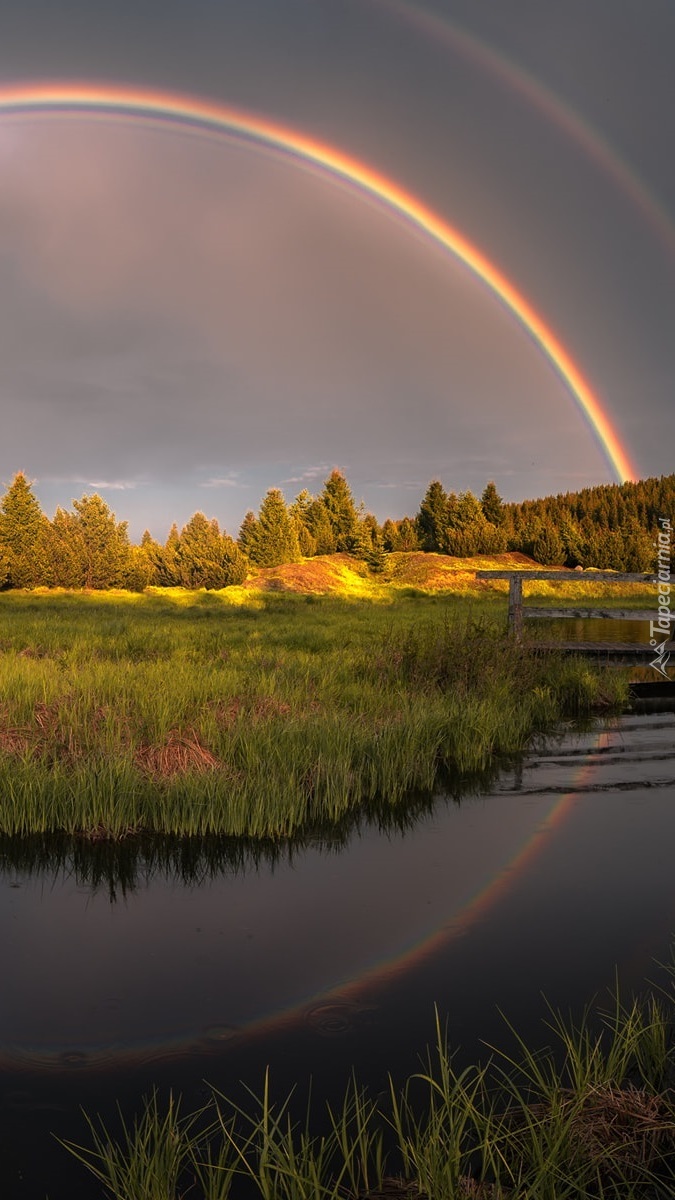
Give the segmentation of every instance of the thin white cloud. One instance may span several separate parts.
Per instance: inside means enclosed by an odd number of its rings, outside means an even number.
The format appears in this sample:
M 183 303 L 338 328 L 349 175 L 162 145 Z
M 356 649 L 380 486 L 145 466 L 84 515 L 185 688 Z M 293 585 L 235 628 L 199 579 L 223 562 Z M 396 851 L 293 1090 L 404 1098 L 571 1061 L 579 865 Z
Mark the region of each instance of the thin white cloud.
M 114 480 L 92 479 L 76 476 L 60 477 L 46 476 L 34 481 L 46 484 L 70 484 L 103 490 L 123 491 L 133 490 L 142 485 L 141 481 L 120 479 Z
M 239 479 L 234 476 L 226 476 L 222 477 L 212 477 L 200 483 L 199 487 L 208 488 L 248 488 L 249 485 L 242 483 Z
M 315 481 L 319 478 L 323 479 L 335 468 L 326 462 L 321 463 L 308 468 L 300 474 L 281 480 L 282 485 L 287 484 L 310 483 Z M 344 468 L 337 468 L 343 471 Z
M 102 490 L 112 490 L 116 491 L 131 490 L 135 489 L 137 485 L 135 481 L 116 480 L 112 481 L 100 480 L 82 480 L 86 485 L 92 487 Z

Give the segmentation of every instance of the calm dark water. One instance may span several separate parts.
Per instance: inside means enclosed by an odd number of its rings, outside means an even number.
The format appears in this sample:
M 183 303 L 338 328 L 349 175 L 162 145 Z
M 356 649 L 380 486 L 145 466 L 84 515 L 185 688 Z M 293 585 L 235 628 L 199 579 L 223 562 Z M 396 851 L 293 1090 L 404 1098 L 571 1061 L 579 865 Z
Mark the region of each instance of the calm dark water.
M 498 1006 L 531 1041 L 542 1037 L 543 993 L 554 1005 L 579 1010 L 595 994 L 606 995 L 617 967 L 627 990 L 658 974 L 653 960 L 667 958 L 675 925 L 675 715 L 629 715 L 585 733 L 568 733 L 503 773 L 489 794 L 456 802 L 442 798 L 405 834 L 364 826 L 333 848 L 320 843 L 267 855 L 211 845 L 142 849 L 116 859 L 56 845 L 5 845 L 0 884 L 1 987 L 0 992 L 0 1140 L 2 1195 L 12 1200 L 87 1200 L 100 1194 L 51 1136 L 87 1139 L 80 1107 L 110 1115 L 118 1100 L 130 1115 L 153 1084 L 183 1092 L 188 1109 L 204 1102 L 208 1083 L 235 1094 L 240 1081 L 259 1088 L 267 1063 L 280 1093 L 312 1075 L 315 1096 L 340 1097 L 352 1066 L 375 1092 L 384 1086 L 388 1070 L 401 1077 L 417 1068 L 419 1055 L 432 1038 L 436 1003 L 462 1060 L 481 1054 L 482 1041 L 506 1043 Z
M 628 620 L 608 618 L 566 618 L 553 621 L 539 619 L 527 622 L 527 628 L 536 635 L 542 638 L 584 642 L 641 644 L 645 646 L 645 665 L 652 656 L 649 645 L 650 637 L 650 625 L 648 620 Z M 654 611 L 654 619 L 658 619 L 658 613 Z

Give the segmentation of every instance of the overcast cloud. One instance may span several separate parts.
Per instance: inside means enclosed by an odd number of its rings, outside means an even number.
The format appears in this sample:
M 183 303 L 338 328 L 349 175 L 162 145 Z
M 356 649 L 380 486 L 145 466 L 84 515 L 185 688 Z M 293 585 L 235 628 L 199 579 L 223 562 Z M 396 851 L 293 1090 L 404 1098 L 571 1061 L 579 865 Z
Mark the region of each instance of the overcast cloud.
M 439 474 L 448 488 L 480 490 L 493 477 L 503 495 L 514 499 L 611 480 L 610 466 L 564 384 L 516 320 L 468 271 L 375 203 L 271 153 L 225 138 L 120 119 L 0 114 L 0 477 L 6 484 L 18 468 L 28 472 L 47 511 L 96 487 L 138 535 L 148 523 L 159 536 L 200 507 L 233 529 L 269 486 L 318 488 L 333 464 L 346 470 L 356 493 L 380 517 L 415 512 L 428 479 Z M 555 329 L 604 402 L 641 475 L 672 471 L 672 439 L 663 436 L 672 403 L 675 262 L 665 235 L 675 199 L 671 143 L 675 90 L 662 47 L 675 33 L 673 15 L 655 0 L 626 4 L 485 3 L 416 6 L 450 20 L 538 78 L 612 146 L 662 209 L 658 229 L 575 140 L 475 62 L 414 24 L 415 6 L 290 0 L 235 0 L 219 15 L 203 0 L 188 7 L 121 4 L 107 42 L 108 6 L 64 4 L 59 36 L 30 38 L 26 18 L 49 12 L 31 0 L 14 14 L 0 53 L 4 81 L 83 77 L 183 89 L 251 108 L 331 141 L 396 178 L 460 229 L 505 271 Z M 133 18 L 133 50 L 122 51 Z

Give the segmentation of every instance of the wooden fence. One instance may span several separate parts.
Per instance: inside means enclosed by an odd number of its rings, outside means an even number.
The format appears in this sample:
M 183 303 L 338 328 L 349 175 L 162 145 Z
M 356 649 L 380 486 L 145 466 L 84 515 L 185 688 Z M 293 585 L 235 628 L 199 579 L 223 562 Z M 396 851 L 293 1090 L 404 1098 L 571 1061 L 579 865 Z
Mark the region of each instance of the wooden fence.
M 648 611 L 631 609 L 572 607 L 538 607 L 524 603 L 522 585 L 525 580 L 550 580 L 562 584 L 590 581 L 600 581 L 612 583 L 654 583 L 654 574 L 636 574 L 600 571 L 494 570 L 477 570 L 475 578 L 488 579 L 508 579 L 510 583 L 508 605 L 508 629 L 518 641 L 522 638 L 523 618 L 602 618 L 649 621 L 657 618 L 656 592 L 654 609 Z M 636 644 L 634 652 L 645 652 L 645 646 Z

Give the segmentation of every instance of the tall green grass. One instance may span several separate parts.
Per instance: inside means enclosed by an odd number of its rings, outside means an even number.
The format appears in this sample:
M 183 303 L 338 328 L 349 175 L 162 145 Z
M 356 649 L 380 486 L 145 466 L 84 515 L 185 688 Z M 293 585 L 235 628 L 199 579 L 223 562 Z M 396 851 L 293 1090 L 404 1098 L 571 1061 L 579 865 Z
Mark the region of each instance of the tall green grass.
M 416 598 L 390 603 L 276 596 L 254 598 L 248 606 L 230 604 L 226 594 L 130 595 L 10 594 L 0 595 L 0 832 L 14 835 L 55 831 L 116 838 L 143 830 L 174 834 L 280 838 L 343 819 L 367 802 L 400 807 L 413 792 L 430 793 L 441 781 L 452 790 L 494 765 L 500 756 L 522 750 L 533 732 L 545 730 L 564 717 L 581 715 L 626 698 L 625 673 L 592 667 L 580 660 L 539 658 L 532 647 L 514 645 L 504 634 L 501 607 L 493 600 Z
M 515 1050 L 494 1049 L 487 1061 L 457 1071 L 437 1014 L 435 1046 L 426 1052 L 418 1072 L 374 1102 L 353 1078 L 341 1106 L 296 1113 L 292 1096 L 274 1102 L 268 1074 L 259 1097 L 249 1091 L 247 1103 L 234 1103 L 216 1091 L 203 1111 L 183 1117 L 173 1097 L 163 1104 L 153 1094 L 131 1127 L 125 1122 L 116 1136 L 100 1122 L 88 1117 L 88 1144 L 63 1143 L 100 1181 L 103 1196 L 124 1200 L 221 1200 L 244 1194 L 267 1200 L 354 1200 L 358 1197 L 422 1197 L 426 1200 L 610 1200 L 648 1200 L 675 1195 L 675 1050 L 673 1046 L 674 989 L 622 1002 L 617 988 L 608 1011 L 586 1011 L 578 1023 L 552 1011 L 546 1026 L 548 1045 L 536 1052 L 509 1027 Z

